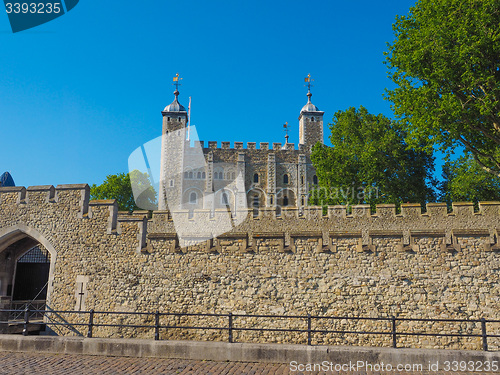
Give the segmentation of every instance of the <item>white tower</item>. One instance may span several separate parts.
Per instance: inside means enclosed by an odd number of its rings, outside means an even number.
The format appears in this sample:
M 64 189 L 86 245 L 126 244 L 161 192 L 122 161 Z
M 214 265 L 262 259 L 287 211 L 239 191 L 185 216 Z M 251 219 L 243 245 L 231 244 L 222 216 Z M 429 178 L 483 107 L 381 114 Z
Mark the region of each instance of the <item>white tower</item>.
M 174 84 L 176 88 L 174 92 L 175 100 L 162 111 L 163 119 L 162 138 L 161 161 L 160 190 L 158 200 L 160 210 L 172 209 L 176 209 L 180 208 L 182 194 L 184 162 L 184 158 L 186 143 L 188 116 L 185 108 L 179 103 L 178 98 L 179 93 L 178 88 L 180 79 L 178 73 L 174 79 Z

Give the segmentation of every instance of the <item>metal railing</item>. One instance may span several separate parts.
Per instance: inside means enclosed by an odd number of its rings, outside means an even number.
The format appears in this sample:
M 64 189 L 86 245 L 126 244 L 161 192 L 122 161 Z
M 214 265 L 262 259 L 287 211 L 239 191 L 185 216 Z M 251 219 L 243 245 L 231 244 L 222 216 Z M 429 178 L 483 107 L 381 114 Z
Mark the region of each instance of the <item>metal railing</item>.
M 9 316 L 9 320 L 14 321 L 21 319 L 24 319 L 25 310 L 28 309 L 30 310 L 30 320 L 40 320 L 44 318 L 45 311 L 46 305 L 46 300 L 27 300 L 23 301 L 19 300 L 20 301 L 12 301 Z
M 63 326 L 82 335 L 75 327 L 86 327 L 86 337 L 92 338 L 96 327 L 142 328 L 154 330 L 154 340 L 160 340 L 160 331 L 169 329 L 190 330 L 201 330 L 205 331 L 212 330 L 227 331 L 227 339 L 230 344 L 234 342 L 234 333 L 239 331 L 282 332 L 289 332 L 304 333 L 307 345 L 312 345 L 313 334 L 329 334 L 380 335 L 388 337 L 393 348 L 398 348 L 398 338 L 407 336 L 448 337 L 462 338 L 471 337 L 481 338 L 482 350 L 488 351 L 488 338 L 500 338 L 500 331 L 494 334 L 486 332 L 489 323 L 500 323 L 500 320 L 472 319 L 437 319 L 415 318 L 380 317 L 376 318 L 366 317 L 326 316 L 300 315 L 278 315 L 244 314 L 177 313 L 165 312 L 132 312 L 88 311 L 53 310 L 48 307 L 44 310 L 32 310 L 29 305 L 22 312 L 24 316 L 23 326 L 23 335 L 28 335 L 32 316 L 45 315 L 43 324 L 50 326 Z M 398 329 L 400 322 L 455 323 L 474 323 L 480 326 L 480 332 L 475 333 L 409 332 Z M 387 322 L 388 329 L 375 331 L 353 330 L 313 329 L 313 322 L 321 320 L 340 321 L 368 321 Z M 281 328 L 247 327 L 236 326 L 234 321 L 239 318 L 260 318 L 296 320 L 304 320 L 304 328 Z M 179 325 L 161 324 L 162 317 L 198 317 L 205 318 L 209 317 L 224 318 L 228 324 L 219 326 Z M 98 316 L 143 316 L 150 317 L 154 324 L 130 324 L 96 323 L 96 318 Z M 69 322 L 60 314 L 75 314 L 87 316 L 85 323 Z M 19 310 L 0 310 L 0 312 L 15 312 L 19 313 Z M 40 324 L 39 320 L 36 324 Z

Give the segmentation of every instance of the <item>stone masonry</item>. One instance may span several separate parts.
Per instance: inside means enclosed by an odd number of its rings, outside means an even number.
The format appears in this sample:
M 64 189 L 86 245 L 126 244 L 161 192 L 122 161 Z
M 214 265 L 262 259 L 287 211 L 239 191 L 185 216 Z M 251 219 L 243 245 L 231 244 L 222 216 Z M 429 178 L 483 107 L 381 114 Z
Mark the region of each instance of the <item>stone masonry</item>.
M 398 215 L 393 205 L 379 205 L 373 214 L 368 206 L 355 206 L 350 213 L 344 206 L 331 206 L 324 215 L 321 207 L 281 208 L 278 216 L 276 209 L 263 207 L 255 217 L 252 209 L 234 214 L 246 217 L 241 225 L 222 235 L 192 246 L 180 248 L 169 211 L 141 212 L 128 213 L 118 212 L 115 201 L 89 201 L 89 185 L 61 185 L 63 186 L 0 187 L 0 268 L 10 270 L 11 252 L 30 240 L 25 246 L 39 243 L 49 251 L 51 263 L 47 304 L 54 310 L 177 312 L 269 314 L 365 317 L 450 318 L 500 320 L 500 260 L 499 233 L 500 202 L 480 203 L 479 212 L 474 212 L 472 203 L 454 203 L 452 213 L 442 204 L 428 204 L 424 213 L 419 205 L 403 204 Z M 419 336 L 399 336 L 399 345 L 411 347 L 481 349 L 481 337 L 462 339 Z M 383 335 L 314 334 L 313 344 L 390 346 L 391 338 Z M 411 332 L 480 333 L 480 323 L 402 322 L 398 330 Z M 390 330 L 390 321 L 314 320 L 314 329 L 351 330 Z M 304 343 L 304 333 L 237 331 L 234 341 Z M 235 327 L 306 328 L 305 319 L 253 318 L 236 317 Z M 211 331 L 163 329 L 160 337 L 227 341 L 227 331 Z M 111 327 L 95 327 L 95 337 L 153 337 L 152 329 L 122 329 Z M 225 210 L 210 211 L 201 209 L 192 214 L 186 210 L 176 213 L 184 226 L 195 226 L 199 215 L 208 215 L 215 225 L 229 213 Z M 225 326 L 225 318 L 165 317 L 161 324 Z M 96 323 L 128 322 L 152 324 L 152 317 L 114 315 L 109 318 L 96 314 Z M 52 314 L 50 319 L 86 323 L 88 314 Z M 73 330 L 53 328 L 60 335 L 86 334 L 86 326 L 75 326 Z M 490 338 L 490 350 L 500 350 L 500 339 Z M 490 323 L 487 331 L 499 334 L 500 323 Z M 1 283 L 10 282 L 7 270 Z M 1 287 L 2 298 L 7 299 L 6 288 Z

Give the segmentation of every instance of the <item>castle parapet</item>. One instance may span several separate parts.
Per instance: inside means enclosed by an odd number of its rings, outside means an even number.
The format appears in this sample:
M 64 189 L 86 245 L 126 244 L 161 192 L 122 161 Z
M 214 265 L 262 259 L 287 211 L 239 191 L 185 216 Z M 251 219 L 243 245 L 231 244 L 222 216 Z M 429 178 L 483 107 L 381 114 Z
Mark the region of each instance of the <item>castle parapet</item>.
M 479 202 L 479 213 L 484 214 L 482 215 L 495 216 L 500 215 L 500 202 L 496 201 L 492 201 L 490 202 Z
M 313 220 L 321 220 L 323 217 L 323 213 L 322 215 L 323 210 L 321 206 L 307 206 L 305 207 L 304 208 L 304 215 L 306 219 Z
M 327 252 L 331 251 L 330 246 L 323 247 L 323 233 L 319 231 L 301 231 L 299 232 L 294 232 L 290 233 L 290 239 L 291 251 L 295 253 L 300 249 L 306 245 L 312 246 L 314 252 L 319 253 Z
M 220 253 L 233 252 L 239 252 L 241 253 L 250 251 L 248 244 L 248 233 L 243 232 L 235 233 L 227 233 L 217 236 L 216 250 Z
M 16 204 L 18 205 L 22 203 L 26 203 L 26 188 L 21 186 L 17 186 L 15 187 L 0 187 L 0 203 L 7 205 L 10 204 Z
M 447 207 L 446 203 L 429 203 L 426 205 L 427 215 L 434 217 L 439 217 L 444 218 L 448 216 Z
M 222 141 L 219 148 L 217 141 L 209 141 L 207 148 L 213 150 L 245 150 L 243 149 L 252 150 L 257 150 L 257 142 L 247 142 L 245 145 L 244 142 L 234 142 L 233 148 L 230 141 Z M 298 148 L 296 148 L 294 143 L 287 143 L 283 144 L 279 142 L 273 143 L 271 149 L 268 142 L 261 142 L 258 149 L 266 151 L 272 150 L 277 151 L 283 151 L 306 150 L 300 144 Z M 205 146 L 205 141 L 195 141 L 191 142 L 187 141 L 186 142 L 187 147 L 191 148 L 195 147 L 199 147 L 203 149 Z
M 270 251 L 285 252 L 285 234 L 282 232 L 254 232 L 252 238 L 253 242 L 252 243 L 253 250 L 256 252 L 263 252 Z
M 351 217 L 358 218 L 367 218 L 371 216 L 371 210 L 370 205 L 366 205 L 362 204 L 364 205 L 356 205 L 352 206 Z
M 44 185 L 40 186 L 31 186 L 26 189 L 26 202 L 37 203 L 47 203 L 55 201 L 55 190 L 54 186 L 50 185 Z
M 453 204 L 450 214 L 445 203 L 429 203 L 423 212 L 421 204 L 401 204 L 401 214 L 396 214 L 394 204 L 379 204 L 373 213 L 369 205 L 322 207 L 318 206 L 294 207 L 262 207 L 254 211 L 253 207 L 232 212 L 225 208 L 213 210 L 207 209 L 167 211 L 154 211 L 150 220 L 148 211 L 118 212 L 116 200 L 99 200 L 89 201 L 89 185 L 60 185 L 56 187 L 51 185 L 24 187 L 0 187 L 0 216 L 6 217 L 18 215 L 36 220 L 57 217 L 67 221 L 80 218 L 102 234 L 122 234 L 138 236 L 139 247 L 144 250 L 147 232 L 168 234 L 177 233 L 180 239 L 192 237 L 203 231 L 203 242 L 226 234 L 230 236 L 236 233 L 285 233 L 287 244 L 292 244 L 291 234 L 300 231 L 321 231 L 326 242 L 327 233 L 336 231 L 344 234 L 355 233 L 360 239 L 361 251 L 371 251 L 372 237 L 393 235 L 400 238 L 401 249 L 405 251 L 418 251 L 413 245 L 418 242 L 412 239 L 422 236 L 438 237 L 438 243 L 443 244 L 443 251 L 452 252 L 460 251 L 472 243 L 484 244 L 484 251 L 500 251 L 499 232 L 500 202 L 480 202 L 478 212 L 474 212 L 474 205 L 469 202 L 458 202 Z M 472 241 L 463 237 L 476 237 Z
M 453 202 L 452 205 L 452 215 L 463 216 L 470 216 L 475 213 L 474 212 L 474 208 L 473 203 L 469 202 Z
M 331 219 L 345 219 L 347 216 L 347 207 L 343 205 L 331 205 L 333 206 L 328 206 L 327 210 L 328 212 L 328 217 Z
M 374 216 L 378 217 L 395 218 L 396 216 L 396 208 L 395 204 L 380 204 L 376 205 L 376 211 L 374 215 Z
M 414 217 L 418 217 L 422 215 L 422 208 L 420 204 L 407 203 L 405 204 L 401 204 L 401 215 L 404 217 L 412 218 Z
M 134 210 L 133 212 L 125 211 L 118 211 L 118 218 L 121 219 L 121 218 L 128 219 L 132 218 L 139 219 L 148 218 L 149 216 L 149 211 L 145 210 Z
M 90 209 L 89 214 L 89 218 L 94 219 L 107 220 L 107 233 L 110 234 L 117 233 L 118 223 L 118 205 L 115 199 L 110 200 L 93 200 L 89 202 Z

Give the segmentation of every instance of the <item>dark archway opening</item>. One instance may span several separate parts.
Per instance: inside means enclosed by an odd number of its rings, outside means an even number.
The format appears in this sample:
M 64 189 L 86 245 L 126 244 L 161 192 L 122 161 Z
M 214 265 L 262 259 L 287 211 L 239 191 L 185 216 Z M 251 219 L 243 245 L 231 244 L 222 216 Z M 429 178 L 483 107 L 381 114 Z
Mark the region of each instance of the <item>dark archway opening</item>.
M 11 311 L 4 311 L 1 315 L 0 333 L 21 333 L 23 329 L 24 312 L 27 307 L 30 311 L 29 319 L 31 323 L 28 329 L 32 333 L 38 333 L 46 329 L 43 323 L 47 300 L 50 296 L 49 282 L 54 261 L 52 252 L 37 239 L 33 238 L 21 229 L 17 229 L 0 238 L 0 308 Z M 35 235 L 41 238 L 39 234 L 33 231 Z
M 13 302 L 20 301 L 45 301 L 47 296 L 47 289 L 50 267 L 50 255 L 48 251 L 39 245 L 30 249 L 17 260 L 14 281 L 14 289 L 12 295 Z

